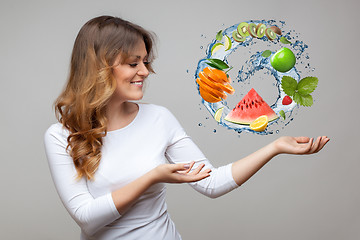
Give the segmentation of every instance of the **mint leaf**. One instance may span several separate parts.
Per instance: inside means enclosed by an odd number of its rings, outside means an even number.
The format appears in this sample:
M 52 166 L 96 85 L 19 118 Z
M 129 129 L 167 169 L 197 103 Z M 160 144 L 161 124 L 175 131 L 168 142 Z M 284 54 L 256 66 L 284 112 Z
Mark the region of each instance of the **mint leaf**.
M 302 106 L 309 107 L 313 105 L 313 99 L 311 95 L 310 94 L 304 95 L 302 95 L 296 92 L 294 95 L 293 100 L 298 104 Z
M 208 65 L 217 69 L 221 70 L 229 68 L 229 66 L 223 61 L 219 59 L 205 59 L 209 61 L 210 62 L 207 62 Z
M 294 78 L 287 76 L 283 76 L 281 84 L 283 91 L 289 96 L 294 96 L 295 92 L 297 88 L 297 82 Z
M 285 120 L 286 118 L 285 113 L 282 109 L 279 113 L 281 117 Z
M 222 30 L 221 30 L 217 33 L 216 38 L 216 40 L 221 41 L 222 39 Z
M 286 44 L 291 44 L 291 43 L 287 38 L 283 37 L 281 37 L 280 40 L 281 43 Z
M 299 94 L 303 95 L 307 95 L 313 92 L 317 86 L 318 82 L 318 79 L 315 77 L 306 77 L 302 79 L 301 79 L 298 84 L 297 86 L 297 90 Z
M 261 55 L 261 56 L 266 58 L 270 56 L 272 53 L 270 50 L 265 50 Z

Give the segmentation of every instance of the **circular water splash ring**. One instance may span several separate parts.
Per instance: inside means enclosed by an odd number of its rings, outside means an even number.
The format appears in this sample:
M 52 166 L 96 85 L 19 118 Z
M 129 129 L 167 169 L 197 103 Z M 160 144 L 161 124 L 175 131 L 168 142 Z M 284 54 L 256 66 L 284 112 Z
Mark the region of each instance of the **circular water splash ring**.
M 271 40 L 265 35 L 259 38 L 250 36 L 247 36 L 245 41 L 241 42 L 235 41 L 233 35 L 234 31 L 237 31 L 239 24 L 232 25 L 221 32 L 221 38 L 214 39 L 208 46 L 206 50 L 206 56 L 198 62 L 196 72 L 194 78 L 198 79 L 200 74 L 206 67 L 210 67 L 208 59 L 217 59 L 221 60 L 230 66 L 234 63 L 228 61 L 228 59 L 234 52 L 245 53 L 249 53 L 250 55 L 243 65 L 238 68 L 234 68 L 228 73 L 232 79 L 238 80 L 230 83 L 236 90 L 234 95 L 229 95 L 226 100 L 222 100 L 214 103 L 208 102 L 202 99 L 202 102 L 212 116 L 217 120 L 219 125 L 234 130 L 239 133 L 244 132 L 250 132 L 263 135 L 278 133 L 280 129 L 288 125 L 293 119 L 293 111 L 298 107 L 294 101 L 288 105 L 283 105 L 282 100 L 286 95 L 281 86 L 281 81 L 283 76 L 289 76 L 299 81 L 301 77 L 300 75 L 307 71 L 313 71 L 310 66 L 308 53 L 303 53 L 308 46 L 303 41 L 299 40 L 299 35 L 294 30 L 284 31 L 285 22 L 272 20 L 252 20 L 247 22 L 248 24 L 253 23 L 257 25 L 263 24 L 267 27 L 276 26 L 283 31 L 281 36 L 276 35 L 275 39 Z M 277 91 L 277 95 L 274 102 L 268 102 L 268 104 L 275 113 L 280 117 L 269 123 L 268 126 L 264 131 L 256 132 L 250 129 L 249 125 L 238 124 L 227 121 L 225 118 L 231 111 L 235 107 L 234 103 L 239 102 L 246 93 L 244 85 L 251 85 L 250 79 L 259 71 L 263 72 L 267 75 L 265 81 L 273 81 L 272 85 L 276 87 Z M 271 49 L 271 55 L 282 47 L 286 47 L 292 50 L 296 58 L 296 64 L 290 71 L 283 73 L 274 69 L 270 63 L 270 56 L 265 57 L 263 53 L 267 50 Z M 280 40 L 281 38 L 289 40 L 289 44 L 285 44 Z M 280 115 L 281 111 L 286 117 L 284 120 Z M 197 83 L 197 89 L 200 94 L 199 84 Z M 236 77 L 233 76 L 237 70 Z M 229 42 L 224 44 L 224 40 Z M 230 100 L 234 102 L 229 104 Z M 221 115 L 217 114 L 221 111 Z

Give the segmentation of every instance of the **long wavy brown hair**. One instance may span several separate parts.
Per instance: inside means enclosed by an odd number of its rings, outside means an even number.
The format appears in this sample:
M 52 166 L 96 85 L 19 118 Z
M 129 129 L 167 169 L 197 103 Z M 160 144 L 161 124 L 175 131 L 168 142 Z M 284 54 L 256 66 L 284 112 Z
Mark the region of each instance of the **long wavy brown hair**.
M 88 179 L 93 179 L 95 173 L 100 163 L 101 155 L 101 148 L 103 144 L 103 138 L 107 133 L 107 128 L 106 107 L 116 88 L 116 81 L 113 75 L 112 67 L 118 57 L 124 62 L 140 41 L 144 41 L 148 55 L 148 59 L 150 63 L 153 58 L 153 51 L 154 35 L 137 25 L 116 17 L 108 16 L 101 16 L 90 20 L 80 29 L 74 44 L 71 58 L 70 71 L 67 83 L 64 89 L 55 102 L 55 112 L 57 118 L 70 133 L 67 140 L 68 144 L 67 148 L 76 168 L 78 180 L 84 176 Z M 154 72 L 149 63 L 148 67 L 150 72 Z

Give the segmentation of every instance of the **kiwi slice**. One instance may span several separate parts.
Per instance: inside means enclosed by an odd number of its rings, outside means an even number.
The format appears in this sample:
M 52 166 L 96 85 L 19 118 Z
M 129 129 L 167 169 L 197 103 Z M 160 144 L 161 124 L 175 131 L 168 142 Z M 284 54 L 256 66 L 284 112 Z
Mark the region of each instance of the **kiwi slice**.
M 247 22 L 243 22 L 239 24 L 237 28 L 237 30 L 238 34 L 245 37 L 249 36 L 248 28 L 249 24 Z
M 269 40 L 273 41 L 276 37 L 276 33 L 270 28 L 268 28 L 265 30 L 265 34 Z
M 265 35 L 266 25 L 261 23 L 259 23 L 256 28 L 257 37 L 260 38 L 261 38 Z
M 275 33 L 278 35 L 282 35 L 281 29 L 276 26 L 271 26 L 270 29 Z
M 248 31 L 250 35 L 254 38 L 257 38 L 256 28 L 256 24 L 252 23 L 250 23 L 248 27 Z
M 237 30 L 233 32 L 232 35 L 233 39 L 237 42 L 244 42 L 246 39 L 246 37 L 241 35 L 237 32 Z

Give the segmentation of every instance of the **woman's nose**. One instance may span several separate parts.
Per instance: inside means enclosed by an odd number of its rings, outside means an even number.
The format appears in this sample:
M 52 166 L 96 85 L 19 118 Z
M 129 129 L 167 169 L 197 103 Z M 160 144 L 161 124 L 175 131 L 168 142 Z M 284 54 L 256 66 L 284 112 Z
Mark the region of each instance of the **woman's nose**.
M 138 75 L 147 77 L 149 75 L 149 71 L 145 63 L 142 63 L 138 72 Z

